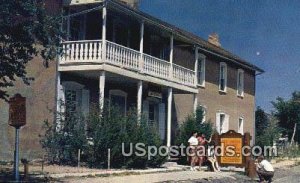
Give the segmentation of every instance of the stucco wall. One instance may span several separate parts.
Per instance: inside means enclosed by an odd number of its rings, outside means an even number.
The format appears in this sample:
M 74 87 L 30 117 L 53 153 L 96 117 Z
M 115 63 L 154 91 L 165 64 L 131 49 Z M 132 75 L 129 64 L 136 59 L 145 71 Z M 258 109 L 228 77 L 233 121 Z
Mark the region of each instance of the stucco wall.
M 227 93 L 225 94 L 219 93 L 219 88 L 218 84 L 219 80 L 219 66 L 220 62 L 225 60 L 220 60 L 214 57 L 207 55 L 206 64 L 206 80 L 205 87 L 199 87 L 198 100 L 198 104 L 206 107 L 207 114 L 206 115 L 206 119 L 212 122 L 215 127 L 216 119 L 216 114 L 219 110 L 229 115 L 229 129 L 238 130 L 238 119 L 243 116 L 244 120 L 244 132 L 250 132 L 253 137 L 253 128 L 254 119 L 255 101 L 255 79 L 254 72 L 244 69 L 244 97 L 242 98 L 237 96 L 237 74 L 239 66 L 227 63 Z M 178 94 L 174 96 L 178 123 L 181 123 L 188 115 L 192 113 L 193 109 L 193 95 L 185 94 Z
M 49 68 L 44 67 L 43 63 L 41 58 L 34 58 L 27 66 L 28 77 L 33 77 L 35 80 L 31 82 L 30 86 L 25 85 L 22 81 L 17 80 L 15 87 L 8 89 L 10 95 L 14 95 L 15 93 L 19 93 L 27 99 L 26 103 L 27 117 L 27 125 L 21 128 L 20 133 L 20 152 L 21 158 L 41 158 L 43 153 L 39 141 L 39 134 L 43 133 L 42 129 L 43 121 L 47 119 L 52 122 L 53 120 L 53 114 L 51 110 L 53 111 L 55 104 L 55 62 L 50 62 Z M 1 100 L 0 103 L 0 139 L 0 160 L 13 160 L 14 142 L 15 132 L 14 128 L 8 125 L 8 112 L 9 106 L 5 101 Z

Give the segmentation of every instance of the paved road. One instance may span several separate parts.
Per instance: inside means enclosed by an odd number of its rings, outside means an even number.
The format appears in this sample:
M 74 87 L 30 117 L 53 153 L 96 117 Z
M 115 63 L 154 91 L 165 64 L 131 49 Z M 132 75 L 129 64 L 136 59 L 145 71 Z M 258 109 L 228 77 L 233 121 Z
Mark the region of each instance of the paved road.
M 62 182 L 69 182 L 92 183 L 96 182 L 107 183 L 167 183 L 226 183 L 252 183 L 257 182 L 258 179 L 252 180 L 245 176 L 241 173 L 231 172 L 208 172 L 202 171 L 198 172 L 186 171 L 179 172 L 155 173 L 136 175 L 121 176 L 101 177 L 76 178 L 66 179 Z M 280 168 L 275 170 L 274 183 L 284 182 L 285 183 L 300 183 L 300 166 L 289 168 Z

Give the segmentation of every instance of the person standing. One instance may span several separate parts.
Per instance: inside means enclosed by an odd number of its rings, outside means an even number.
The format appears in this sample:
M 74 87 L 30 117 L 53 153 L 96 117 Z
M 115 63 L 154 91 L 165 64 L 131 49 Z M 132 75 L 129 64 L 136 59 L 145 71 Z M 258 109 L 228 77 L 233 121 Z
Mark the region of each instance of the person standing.
M 259 156 L 257 159 L 258 164 L 257 165 L 256 170 L 260 180 L 260 182 L 264 182 L 265 180 L 269 182 L 269 183 L 272 182 L 272 179 L 274 175 L 274 169 L 270 162 L 269 163 L 266 159 L 265 160 L 263 156 Z
M 189 145 L 189 150 L 190 148 L 189 154 L 190 152 L 190 167 L 191 165 L 190 169 L 191 171 L 195 171 L 195 168 L 194 167 L 197 160 L 197 155 L 196 153 L 198 144 L 197 133 L 198 132 L 193 132 L 191 137 L 190 137 L 188 141 Z
M 198 141 L 197 154 L 198 160 L 197 158 L 199 165 L 199 170 L 201 170 L 201 167 L 205 159 L 206 155 L 206 151 L 205 146 L 208 142 L 205 137 L 205 134 L 200 133 L 200 134 L 197 139 Z

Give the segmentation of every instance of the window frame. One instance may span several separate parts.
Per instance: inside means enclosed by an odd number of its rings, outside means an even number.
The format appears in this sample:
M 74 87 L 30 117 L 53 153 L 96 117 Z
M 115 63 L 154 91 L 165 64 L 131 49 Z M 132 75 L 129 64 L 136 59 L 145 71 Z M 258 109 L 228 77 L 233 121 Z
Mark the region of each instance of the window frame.
M 205 87 L 205 80 L 206 82 L 205 76 L 205 72 L 206 68 L 205 70 L 206 64 L 206 56 L 202 54 L 199 53 L 198 56 L 197 60 L 198 59 L 197 71 L 196 75 L 197 73 L 197 85 L 203 87 Z M 199 69 L 200 68 L 202 69 Z
M 244 97 L 244 70 L 240 69 L 238 69 L 237 76 L 237 96 L 242 97 Z M 242 80 L 240 84 L 240 74 L 242 74 L 241 77 L 242 75 L 241 80 Z M 240 85 L 241 83 L 241 87 Z
M 221 62 L 220 64 L 219 71 L 219 92 L 226 93 L 227 93 L 227 64 L 225 62 Z M 221 81 L 223 78 L 221 70 L 222 70 L 222 67 L 224 67 L 224 73 L 223 71 L 224 77 L 224 88 L 222 91 L 221 86 Z
M 127 98 L 128 94 L 125 92 L 121 90 L 109 90 L 109 106 L 111 109 L 111 97 L 112 95 L 116 96 L 120 96 L 125 98 L 124 114 L 124 116 L 126 116 L 127 110 Z

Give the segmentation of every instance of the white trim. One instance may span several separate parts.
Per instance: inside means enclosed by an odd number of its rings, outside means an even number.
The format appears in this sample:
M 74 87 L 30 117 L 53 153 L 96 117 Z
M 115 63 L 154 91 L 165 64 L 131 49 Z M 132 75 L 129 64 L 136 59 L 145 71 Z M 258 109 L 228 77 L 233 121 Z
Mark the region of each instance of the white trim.
M 124 115 L 126 115 L 127 109 L 127 95 L 129 95 L 125 92 L 121 90 L 109 90 L 109 106 L 111 106 L 111 97 L 112 95 L 116 96 L 120 96 L 125 98 Z
M 220 64 L 219 71 L 219 92 L 223 92 L 226 93 L 227 91 L 227 64 L 225 62 L 221 62 Z M 221 68 L 224 67 L 224 90 L 221 90 L 221 79 L 222 77 L 221 72 Z
M 197 74 L 197 85 L 201 87 L 205 87 L 205 83 L 206 81 L 205 77 L 206 63 L 206 56 L 202 54 L 198 54 L 198 65 L 197 68 L 200 64 L 201 64 L 201 71 L 198 70 L 198 67 L 197 69 L 196 76 Z M 201 73 L 201 82 L 203 83 L 199 83 L 199 73 Z
M 105 64 L 107 65 L 100 64 L 98 65 L 66 65 L 60 66 L 59 71 L 88 71 L 103 70 L 114 73 L 120 75 L 140 80 L 147 81 L 158 84 L 159 85 L 163 85 L 169 87 L 175 88 L 193 93 L 199 93 L 199 91 L 197 88 L 185 85 L 180 84 L 176 82 L 158 78 L 150 75 L 142 74 L 122 68 L 116 66 Z
M 229 117 L 231 117 L 227 114 L 223 112 L 217 112 L 216 115 L 216 129 L 219 134 L 226 133 L 229 129 Z M 220 123 L 221 121 L 221 115 L 224 115 L 224 119 L 222 120 L 224 120 L 222 124 Z
M 238 133 L 241 133 L 243 136 L 244 132 L 244 118 L 243 117 L 239 117 L 238 122 Z M 240 119 L 242 121 L 241 128 L 240 125 Z
M 240 69 L 238 69 L 237 76 L 237 96 L 242 97 L 244 97 L 244 70 Z M 239 91 L 240 87 L 239 89 L 239 81 L 240 77 L 239 79 L 240 74 L 242 74 L 241 77 L 241 94 Z

